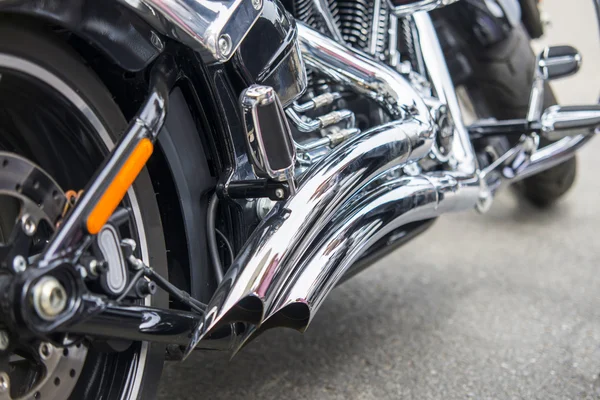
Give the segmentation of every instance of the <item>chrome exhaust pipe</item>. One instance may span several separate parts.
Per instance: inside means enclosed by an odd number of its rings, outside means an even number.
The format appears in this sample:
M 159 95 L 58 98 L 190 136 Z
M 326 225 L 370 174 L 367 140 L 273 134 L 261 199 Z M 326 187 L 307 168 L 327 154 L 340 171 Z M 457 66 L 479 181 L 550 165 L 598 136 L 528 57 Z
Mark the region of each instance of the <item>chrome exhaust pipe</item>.
M 428 115 L 429 111 L 422 99 L 408 81 L 396 71 L 387 65 L 377 62 L 360 52 L 338 43 L 301 22 L 297 22 L 298 39 L 302 56 L 306 66 L 318 71 L 332 80 L 341 83 L 380 104 L 395 119 L 403 119 L 409 116 L 417 118 Z
M 426 174 L 415 176 L 404 176 L 374 187 L 362 195 L 362 200 L 350 207 L 342 207 L 327 229 L 322 232 L 308 247 L 310 251 L 305 254 L 292 275 L 266 312 L 262 330 L 275 326 L 285 326 L 302 332 L 307 328 L 315 313 L 329 293 L 343 277 L 351 266 L 375 243 L 389 233 L 409 223 L 437 217 L 445 213 L 472 209 L 478 201 L 480 187 L 478 178 L 473 175 L 447 172 Z
M 262 323 L 264 313 L 293 270 L 300 257 L 306 250 L 305 246 L 329 224 L 339 206 L 347 202 L 366 184 L 386 171 L 414 162 L 426 156 L 431 150 L 434 138 L 432 125 L 415 120 L 407 120 L 390 123 L 365 132 L 337 148 L 307 171 L 300 182 L 296 194 L 286 201 L 280 203 L 270 212 L 253 233 L 228 271 L 207 307 L 207 312 L 192 344 L 191 349 L 205 336 L 223 324 L 231 322 L 244 322 L 258 326 Z

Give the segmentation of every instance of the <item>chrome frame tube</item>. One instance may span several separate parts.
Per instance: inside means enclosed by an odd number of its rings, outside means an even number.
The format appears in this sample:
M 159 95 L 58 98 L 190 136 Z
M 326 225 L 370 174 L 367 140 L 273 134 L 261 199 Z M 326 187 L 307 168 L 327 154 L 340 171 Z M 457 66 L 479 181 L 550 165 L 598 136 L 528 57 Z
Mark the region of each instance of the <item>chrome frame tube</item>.
M 478 168 L 475 152 L 464 124 L 464 120 L 455 90 L 438 37 L 429 14 L 425 12 L 417 12 L 413 16 L 418 35 L 418 39 L 426 69 L 438 99 L 447 106 L 455 126 L 455 131 L 452 149 L 452 154 L 456 164 L 456 170 L 468 174 L 475 174 Z
M 400 17 L 411 15 L 417 12 L 425 12 L 454 3 L 459 0 L 423 0 L 408 2 L 404 2 L 408 4 L 394 5 L 393 0 L 389 0 L 391 7 L 393 13 Z
M 518 161 L 508 168 L 502 169 L 502 178 L 508 183 L 513 183 L 539 173 L 553 167 L 566 161 L 574 156 L 576 152 L 595 136 L 593 133 L 585 135 L 580 135 L 564 138 L 533 153 L 530 157 L 520 159 L 523 161 Z

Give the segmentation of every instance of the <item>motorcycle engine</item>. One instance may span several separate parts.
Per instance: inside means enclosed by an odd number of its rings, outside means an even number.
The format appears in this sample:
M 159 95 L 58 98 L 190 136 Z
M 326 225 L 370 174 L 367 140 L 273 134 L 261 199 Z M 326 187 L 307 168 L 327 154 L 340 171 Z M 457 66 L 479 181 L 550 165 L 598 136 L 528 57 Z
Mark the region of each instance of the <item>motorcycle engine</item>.
M 293 0 L 292 12 L 296 18 L 326 33 L 327 23 L 325 19 L 329 19 L 334 22 L 337 29 L 346 44 L 352 47 L 365 52 L 382 61 L 389 60 L 390 52 L 390 47 L 397 33 L 397 19 L 390 13 L 388 1 L 382 0 L 356 0 L 352 1 L 322 0 Z M 394 57 L 396 53 L 391 49 Z
M 418 73 L 419 69 L 418 58 L 415 53 L 412 23 L 410 19 L 398 18 L 391 12 L 389 3 L 385 0 L 288 0 L 283 4 L 295 18 L 337 41 L 355 49 L 378 61 L 386 64 L 407 76 L 413 85 L 425 98 L 432 97 L 429 83 Z M 390 118 L 379 105 L 339 85 L 332 84 L 325 78 L 309 69 L 307 74 L 308 78 L 307 91 L 301 99 L 288 108 L 287 113 L 297 143 L 310 143 L 305 148 L 299 147 L 298 161 L 303 165 L 308 166 L 329 152 L 331 148 L 359 132 L 389 122 Z M 334 146 L 311 147 L 311 145 L 327 140 Z

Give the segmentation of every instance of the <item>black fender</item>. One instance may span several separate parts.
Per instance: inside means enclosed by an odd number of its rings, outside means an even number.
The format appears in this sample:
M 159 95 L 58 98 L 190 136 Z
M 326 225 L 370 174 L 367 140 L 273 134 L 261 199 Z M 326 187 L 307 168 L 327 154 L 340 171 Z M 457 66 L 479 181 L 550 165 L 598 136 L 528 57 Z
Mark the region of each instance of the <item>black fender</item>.
M 76 0 L 67 1 L 63 0 L 0 0 L 0 13 L 23 15 L 40 19 L 68 30 L 83 39 L 91 43 L 116 64 L 127 71 L 140 71 L 149 65 L 162 51 L 164 47 L 164 41 L 148 24 L 131 11 L 115 2 L 110 1 Z
M 170 280 L 178 286 L 188 289 L 194 298 L 208 302 L 212 289 L 209 285 L 215 281 L 208 256 L 206 232 L 206 214 L 208 206 L 208 194 L 216 186 L 216 179 L 211 173 L 202 137 L 208 134 L 201 125 L 197 124 L 182 90 L 178 87 L 171 92 L 169 111 L 164 125 L 158 137 L 159 148 L 164 156 L 164 164 L 150 169 L 159 205 L 168 254 Z M 165 167 L 169 170 L 156 171 Z M 166 179 L 159 179 L 166 174 Z

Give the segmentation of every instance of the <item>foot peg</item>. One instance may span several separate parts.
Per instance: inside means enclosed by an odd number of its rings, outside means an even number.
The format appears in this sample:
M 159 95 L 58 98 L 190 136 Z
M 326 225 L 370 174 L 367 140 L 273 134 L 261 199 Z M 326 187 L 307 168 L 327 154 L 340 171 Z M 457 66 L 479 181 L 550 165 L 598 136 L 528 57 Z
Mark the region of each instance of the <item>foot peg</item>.
M 568 136 L 587 135 L 600 126 L 600 105 L 592 105 L 588 106 L 552 106 L 545 111 L 541 118 L 541 129 L 542 135 L 552 141 L 556 141 Z
M 240 100 L 245 126 L 246 140 L 249 158 L 252 164 L 254 172 L 258 177 L 283 182 L 288 182 L 290 190 L 293 195 L 294 187 L 294 172 L 296 157 L 296 149 L 288 123 L 282 105 L 274 89 L 268 86 L 253 85 L 242 92 Z

